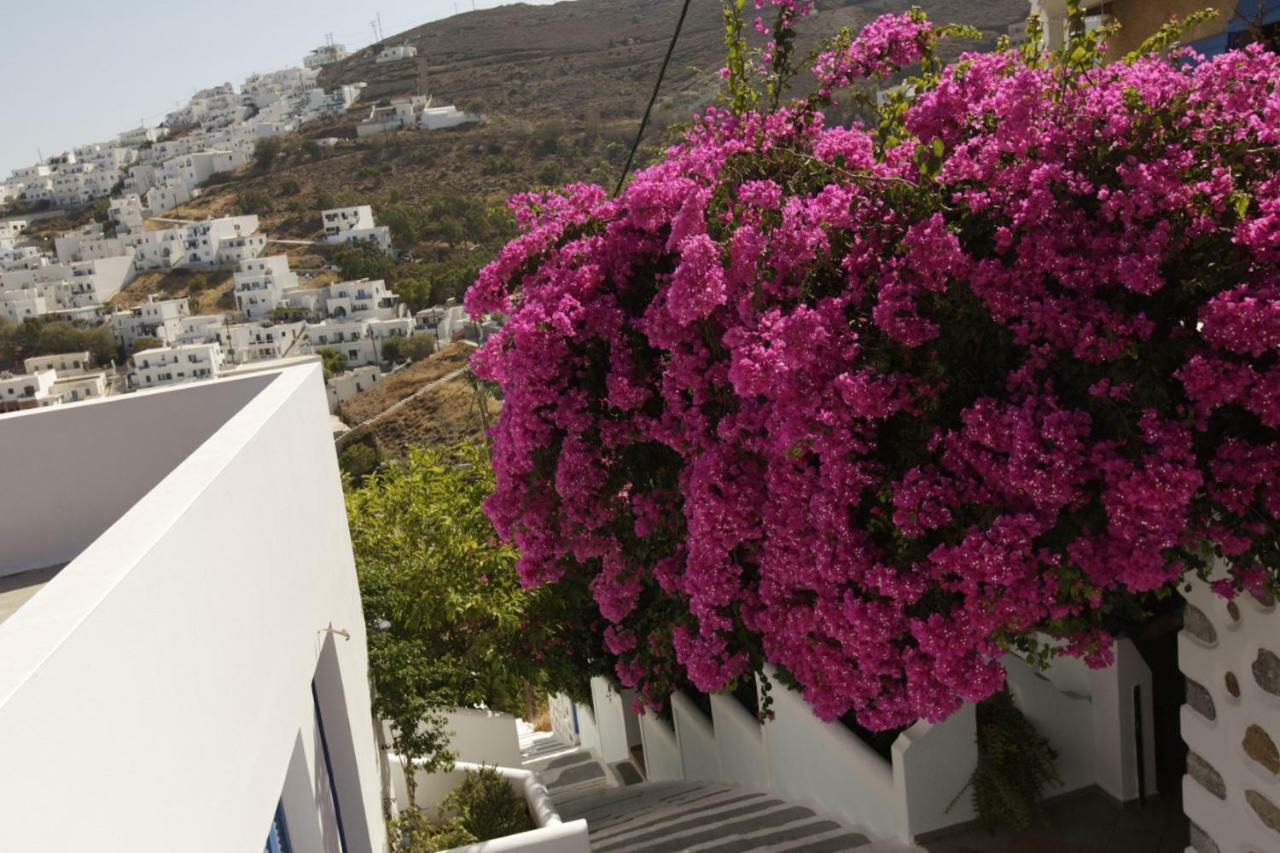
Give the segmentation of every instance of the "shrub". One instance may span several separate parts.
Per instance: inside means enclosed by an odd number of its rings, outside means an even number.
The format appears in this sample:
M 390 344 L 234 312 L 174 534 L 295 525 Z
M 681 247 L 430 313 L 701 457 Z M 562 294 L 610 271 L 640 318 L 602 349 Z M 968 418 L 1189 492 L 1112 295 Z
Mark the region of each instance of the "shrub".
M 375 472 L 381 464 L 381 456 L 375 445 L 361 442 L 352 444 L 344 448 L 339 455 L 339 466 L 342 472 L 350 476 L 352 484 L 358 486 L 363 482 L 365 477 Z
M 345 353 L 332 348 L 322 348 L 317 353 L 321 358 L 324 375 L 326 380 L 343 373 L 348 369 L 349 360 Z
M 362 240 L 352 243 L 346 243 L 334 249 L 333 260 L 339 267 L 346 280 L 354 280 L 362 278 L 375 279 L 391 279 L 396 272 L 395 260 L 372 241 Z
M 1039 808 L 1045 789 L 1052 784 L 1061 784 L 1057 763 L 1057 753 L 1016 706 L 1008 690 L 1002 690 L 980 703 L 977 708 L 978 762 L 968 783 L 974 806 L 984 827 L 991 831 L 1003 825 L 1022 830 L 1029 828 Z
M 848 714 L 872 731 L 941 718 L 1002 690 L 1004 653 L 1072 654 L 1097 667 L 1111 660 L 1116 617 L 1172 592 L 1189 571 L 1208 578 L 1212 559 L 1230 559 L 1213 584 L 1224 595 L 1275 590 L 1280 569 L 1280 251 L 1280 138 L 1276 99 L 1280 57 L 1253 46 L 1202 63 L 1155 52 L 1100 66 L 1099 33 L 1085 31 L 1079 3 L 1070 2 L 1073 35 L 1061 54 L 1041 56 L 1034 26 L 1023 49 L 971 55 L 944 69 L 934 49 L 960 30 L 934 27 L 918 12 L 880 17 L 856 37 L 844 33 L 819 50 L 812 98 L 782 103 L 800 3 L 780 4 L 776 43 L 764 90 L 732 13 L 727 108 L 710 108 L 655 165 L 638 173 L 617 199 L 583 184 L 513 200 L 523 232 L 481 274 L 465 301 L 471 316 L 503 311 L 511 319 L 473 358 L 476 374 L 502 385 L 506 402 L 493 437 L 497 490 L 486 506 L 499 534 L 519 548 L 522 580 L 593 594 L 619 679 L 658 705 L 685 679 L 710 692 L 772 661 L 825 720 Z M 861 80 L 889 78 L 913 63 L 920 71 L 879 109 L 873 126 L 827 127 L 821 109 Z
M 302 146 L 302 150 L 307 157 L 314 161 L 319 159 L 322 153 L 322 148 L 318 142 L 314 140 L 306 140 Z
M 417 361 L 427 357 L 434 353 L 437 341 L 435 335 L 428 333 L 417 333 L 410 336 L 405 344 L 404 355 L 412 361 Z
M 259 215 L 271 212 L 274 206 L 273 200 L 269 194 L 261 190 L 247 190 L 237 194 L 235 201 L 235 209 L 239 215 Z
M 280 138 L 272 136 L 258 139 L 254 144 L 253 159 L 257 168 L 264 170 L 270 167 L 282 150 L 283 144 Z
M 406 344 L 406 339 L 394 336 L 383 338 L 380 344 L 380 351 L 381 357 L 384 361 L 393 363 L 404 359 L 404 351 Z
M 392 841 L 391 849 L 397 853 L 432 853 L 474 843 L 479 840 L 455 820 L 432 823 L 417 806 L 409 806 L 388 823 L 388 831 Z
M 287 179 L 281 182 L 279 190 L 280 194 L 288 196 L 298 194 L 301 190 L 301 186 L 297 180 L 291 179 Z
M 457 823 L 479 840 L 483 841 L 521 832 L 533 828 L 524 800 L 494 767 L 482 767 L 480 771 L 467 771 L 461 783 L 446 798 L 443 808 L 456 816 Z

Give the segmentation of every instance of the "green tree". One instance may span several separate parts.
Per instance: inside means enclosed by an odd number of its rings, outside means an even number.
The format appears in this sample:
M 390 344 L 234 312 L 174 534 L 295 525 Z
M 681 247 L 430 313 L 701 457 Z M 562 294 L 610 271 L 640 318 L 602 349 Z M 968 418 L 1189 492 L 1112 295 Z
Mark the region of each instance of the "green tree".
M 353 243 L 348 243 L 337 247 L 333 253 L 333 260 L 339 267 L 344 277 L 349 280 L 364 278 L 373 279 L 392 279 L 396 272 L 396 261 L 375 243 L 371 241 L 358 240 Z
M 280 138 L 272 136 L 258 139 L 254 147 L 253 157 L 255 165 L 260 169 L 264 170 L 269 168 L 282 151 L 283 144 Z
M 384 361 L 393 363 L 403 360 L 407 339 L 396 336 L 389 336 L 381 341 L 380 346 L 381 357 Z
M 274 206 L 273 200 L 269 194 L 261 190 L 246 190 L 236 195 L 235 206 L 238 215 L 252 215 L 263 214 L 271 212 Z
M 279 190 L 280 194 L 288 196 L 300 193 L 301 189 L 300 183 L 294 179 L 287 179 L 281 182 Z
M 404 355 L 412 361 L 417 361 L 427 357 L 434 353 L 437 340 L 435 335 L 428 333 L 418 333 L 409 337 L 405 344 Z
M 581 698 L 599 655 L 593 633 L 582 629 L 599 615 L 590 598 L 523 590 L 514 571 L 516 551 L 499 543 L 481 505 L 493 488 L 493 473 L 483 448 L 463 446 L 451 449 L 423 447 L 410 450 L 402 465 L 385 466 L 347 494 L 348 514 L 366 618 L 375 714 L 391 722 L 393 748 L 406 757 L 422 759 L 430 766 L 447 766 L 447 737 L 440 708 L 481 706 L 523 714 L 534 691 L 564 690 Z
M 323 348 L 317 353 L 321 358 L 324 375 L 327 380 L 346 371 L 349 363 L 348 357 L 344 353 L 332 348 Z

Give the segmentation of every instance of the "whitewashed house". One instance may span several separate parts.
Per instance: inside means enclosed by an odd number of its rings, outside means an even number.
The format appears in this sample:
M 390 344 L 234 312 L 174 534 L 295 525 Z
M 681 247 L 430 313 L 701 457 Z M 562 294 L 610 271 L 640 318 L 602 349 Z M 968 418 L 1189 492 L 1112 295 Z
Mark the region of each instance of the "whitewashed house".
M 27 319 L 42 316 L 50 312 L 49 302 L 39 289 L 29 287 L 8 290 L 0 289 L 0 315 L 11 322 L 20 323 Z
M 51 392 L 57 377 L 53 370 L 42 370 L 32 373 L 20 374 L 0 373 L 0 412 L 10 412 L 53 405 L 60 401 Z
M 481 121 L 481 116 L 458 110 L 456 106 L 449 105 L 434 107 L 428 106 L 421 111 L 418 126 L 423 130 L 438 130 Z
M 417 50 L 415 46 L 407 44 L 396 45 L 383 47 L 376 56 L 375 63 L 379 64 L 404 60 L 414 58 L 417 54 Z
M 336 320 L 380 320 L 398 318 L 403 312 L 399 297 L 388 288 L 383 280 L 361 279 L 330 284 L 321 289 L 323 309 L 327 316 Z
M 6 250 L 14 248 L 21 234 L 28 226 L 28 221 L 21 219 L 11 219 L 9 220 L 0 221 L 0 250 Z
M 60 379 L 64 377 L 82 375 L 89 372 L 92 364 L 91 354 L 87 351 L 74 352 L 44 355 L 31 357 L 24 360 L 24 372 L 29 373 L 51 370 L 55 371 Z
M 381 378 L 382 374 L 378 365 L 365 365 L 350 369 L 338 375 L 330 377 L 326 382 L 330 413 L 336 412 L 338 406 L 373 387 Z
M 389 227 L 376 225 L 370 204 L 351 207 L 326 210 L 322 212 L 322 221 L 325 232 L 325 242 L 330 244 L 349 243 L 364 240 L 369 240 L 374 242 L 386 252 L 391 248 L 391 241 Z
M 34 268 L 8 270 L 0 273 L 0 293 L 33 288 L 47 301 L 47 311 L 54 311 L 96 307 L 105 303 L 131 281 L 134 274 L 132 256 L 125 255 L 78 262 L 45 264 Z
M 145 218 L 145 209 L 138 193 L 127 193 L 119 197 L 112 199 L 108 210 L 108 216 L 118 233 L 129 233 L 143 230 Z
M 254 215 L 225 217 L 189 223 L 183 226 L 157 231 L 145 231 L 125 236 L 126 244 L 135 249 L 134 262 L 138 270 L 188 267 L 223 267 L 238 264 L 246 259 L 260 255 L 266 246 L 266 236 L 257 233 L 260 220 Z
M 297 275 L 290 268 L 287 255 L 273 255 L 241 261 L 239 270 L 234 274 L 233 292 L 238 311 L 248 320 L 259 320 L 267 318 L 273 310 L 285 304 L 287 294 L 298 286 Z
M 109 319 L 117 343 L 121 348 L 132 349 L 138 338 L 152 338 L 165 342 L 175 341 L 182 331 L 182 320 L 190 315 L 189 302 L 184 298 L 158 299 L 152 294 L 145 302 L 131 309 L 115 312 Z
M 143 389 L 215 378 L 220 372 L 225 360 L 221 346 L 216 343 L 201 343 L 152 348 L 132 354 L 133 369 L 130 377 L 133 388 Z
M 59 262 L 65 263 L 95 260 L 132 255 L 132 249 L 127 247 L 123 238 L 106 236 L 102 224 L 92 223 L 78 230 L 65 233 L 55 238 L 55 254 Z
M 304 336 L 306 324 L 300 321 L 290 323 L 264 321 L 260 322 L 233 324 L 225 327 L 220 334 L 219 340 L 228 356 L 228 360 L 241 365 L 284 358 L 297 354 L 301 347 L 299 340 Z
M 0 851 L 221 852 L 263 850 L 384 852 L 377 743 L 371 717 L 365 630 L 320 367 L 304 364 L 240 377 L 0 416 L 0 471 L 24 488 L 0 492 L 0 575 L 5 580 L 0 611 L 0 803 Z
M 310 69 L 318 69 L 346 58 L 349 54 L 344 45 L 335 43 L 327 43 L 312 50 L 303 60 L 304 67 Z
M 105 371 L 77 375 L 59 376 L 53 384 L 50 391 L 51 395 L 57 398 L 62 405 L 101 398 L 108 395 L 108 385 Z
M 349 366 L 376 365 L 379 361 L 379 352 L 367 321 L 340 321 L 326 320 L 321 322 L 307 325 L 306 332 L 310 352 L 317 353 L 327 348 L 336 351 L 347 357 Z

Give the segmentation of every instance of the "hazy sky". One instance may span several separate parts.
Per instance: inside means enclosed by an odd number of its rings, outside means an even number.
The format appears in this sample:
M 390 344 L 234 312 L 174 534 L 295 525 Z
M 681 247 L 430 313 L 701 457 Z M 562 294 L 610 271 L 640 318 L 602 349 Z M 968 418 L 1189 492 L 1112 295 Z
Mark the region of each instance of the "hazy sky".
M 162 0 L 126 0 L 117 4 L 98 0 L 67 0 L 53 5 L 29 0 L 0 0 L 0 30 L 11 34 L 0 51 L 0 79 L 5 79 L 4 119 L 0 124 L 0 177 L 7 177 L 12 168 L 34 164 L 39 149 L 46 157 L 81 144 L 105 140 L 143 120 L 152 125 L 200 88 L 229 81 L 238 86 L 249 73 L 299 65 L 306 52 L 323 43 L 327 32 L 351 51 L 374 40 L 370 21 L 380 12 L 384 35 L 389 36 L 419 24 L 471 9 L 472 0 L 226 0 L 215 3 Z M 476 8 L 487 8 L 508 0 L 476 0 Z

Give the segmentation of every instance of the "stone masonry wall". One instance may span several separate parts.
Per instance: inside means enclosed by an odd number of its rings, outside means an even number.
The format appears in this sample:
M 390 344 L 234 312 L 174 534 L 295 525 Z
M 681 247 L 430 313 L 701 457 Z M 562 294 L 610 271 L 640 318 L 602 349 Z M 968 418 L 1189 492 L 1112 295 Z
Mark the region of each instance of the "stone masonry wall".
M 1191 849 L 1197 853 L 1270 853 L 1280 850 L 1280 696 L 1280 613 L 1273 598 L 1260 600 L 1246 593 L 1230 603 L 1212 593 L 1204 582 L 1194 579 L 1185 595 L 1187 604 L 1179 645 L 1180 667 L 1188 679 L 1186 703 L 1181 710 L 1181 732 L 1189 748 L 1187 775 L 1183 779 L 1184 808 L 1191 822 Z

